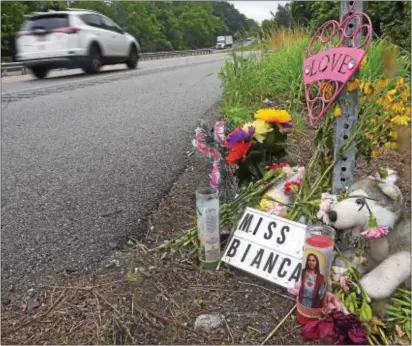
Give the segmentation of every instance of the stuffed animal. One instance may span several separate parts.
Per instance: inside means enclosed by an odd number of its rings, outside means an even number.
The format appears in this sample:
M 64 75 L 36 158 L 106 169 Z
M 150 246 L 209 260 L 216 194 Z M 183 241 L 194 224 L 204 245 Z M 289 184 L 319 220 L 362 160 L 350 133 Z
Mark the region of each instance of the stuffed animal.
M 365 248 L 363 254 L 354 261 L 354 248 L 344 253 L 361 273 L 365 273 L 360 282 L 366 293 L 372 298 L 378 300 L 385 300 L 393 294 L 397 287 L 404 283 L 410 288 L 411 280 L 411 233 L 410 216 L 403 211 L 403 200 L 401 191 L 395 184 L 369 178 L 365 178 L 353 184 L 348 190 L 348 196 L 343 200 L 333 205 L 328 213 L 329 223 L 338 231 L 345 231 L 350 232 L 352 237 L 359 237 L 364 240 Z

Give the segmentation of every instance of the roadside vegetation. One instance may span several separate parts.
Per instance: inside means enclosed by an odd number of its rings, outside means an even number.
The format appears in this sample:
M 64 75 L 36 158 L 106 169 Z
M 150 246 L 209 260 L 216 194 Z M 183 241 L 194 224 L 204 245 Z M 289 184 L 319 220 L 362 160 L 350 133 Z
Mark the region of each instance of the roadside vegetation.
M 255 35 L 259 30 L 258 24 L 253 20 L 248 18 L 235 9 L 233 5 L 226 2 L 190 2 L 158 1 L 70 1 L 70 7 L 95 10 L 109 17 L 138 39 L 144 52 L 148 52 L 206 48 L 215 46 L 217 35 L 233 35 L 235 39 L 241 35 Z M 43 11 L 49 9 L 65 9 L 67 6 L 65 1 L 8 1 L 1 4 L 2 57 L 9 57 L 14 54 L 14 36 L 21 26 L 25 15 L 35 11 Z

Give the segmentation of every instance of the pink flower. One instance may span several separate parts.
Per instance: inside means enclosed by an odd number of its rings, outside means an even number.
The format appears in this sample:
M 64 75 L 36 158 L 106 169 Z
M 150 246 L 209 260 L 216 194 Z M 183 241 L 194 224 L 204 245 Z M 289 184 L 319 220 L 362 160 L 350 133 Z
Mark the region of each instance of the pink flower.
M 325 308 L 327 312 L 330 312 L 336 309 L 341 311 L 343 310 L 343 306 L 340 301 L 338 297 L 332 293 L 331 292 L 327 292 L 326 298 L 325 301 Z
M 331 208 L 331 207 L 337 200 L 336 196 L 329 193 L 322 193 L 321 196 L 321 201 L 317 215 L 318 220 L 322 220 L 324 221 L 322 222 L 329 223 L 328 211 L 329 212 Z
M 337 282 L 340 286 L 344 292 L 348 292 L 350 288 L 349 285 L 350 285 L 350 281 L 349 277 L 339 274 L 334 274 L 333 277 L 333 281 Z
M 377 221 L 375 217 L 371 216 L 369 219 L 368 224 L 368 228 L 363 232 L 361 234 L 364 238 L 369 239 L 377 239 L 385 236 L 389 233 L 389 229 L 388 227 L 384 225 L 379 225 L 378 227 Z

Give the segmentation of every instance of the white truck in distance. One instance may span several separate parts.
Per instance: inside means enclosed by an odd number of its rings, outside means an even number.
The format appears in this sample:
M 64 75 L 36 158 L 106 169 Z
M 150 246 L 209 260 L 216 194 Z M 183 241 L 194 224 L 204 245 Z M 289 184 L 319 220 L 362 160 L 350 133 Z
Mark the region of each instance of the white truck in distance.
M 217 41 L 216 48 L 219 49 L 224 49 L 228 47 L 231 48 L 233 44 L 233 37 L 231 36 L 219 36 L 217 37 Z

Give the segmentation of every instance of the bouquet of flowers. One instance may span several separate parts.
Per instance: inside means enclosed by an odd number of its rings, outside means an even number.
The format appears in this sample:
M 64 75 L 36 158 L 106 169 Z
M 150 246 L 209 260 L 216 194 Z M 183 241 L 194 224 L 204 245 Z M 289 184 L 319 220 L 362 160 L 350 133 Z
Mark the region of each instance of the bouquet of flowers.
M 239 186 L 244 186 L 249 183 L 257 181 L 264 176 L 265 167 L 286 157 L 286 145 L 287 135 L 292 129 L 291 115 L 285 110 L 279 110 L 271 108 L 264 108 L 257 111 L 254 116 L 255 121 L 242 124 L 232 130 L 228 131 L 229 124 L 221 122 L 217 122 L 212 130 L 207 129 L 205 126 L 197 128 L 195 138 L 192 143 L 198 150 L 210 158 L 212 162 L 211 185 L 218 188 L 226 184 L 228 179 L 236 177 Z

